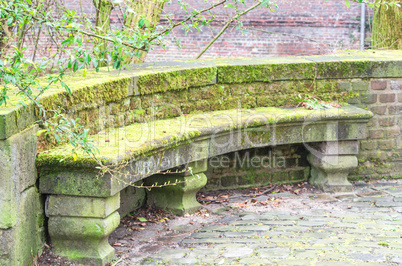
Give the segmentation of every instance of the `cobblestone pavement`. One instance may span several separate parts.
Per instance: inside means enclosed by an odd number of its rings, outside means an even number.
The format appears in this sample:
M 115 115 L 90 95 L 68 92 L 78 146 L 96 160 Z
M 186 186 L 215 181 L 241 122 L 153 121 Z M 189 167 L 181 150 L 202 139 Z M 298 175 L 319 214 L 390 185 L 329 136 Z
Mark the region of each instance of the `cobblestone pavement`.
M 171 236 L 177 240 L 174 245 L 167 245 L 142 258 L 120 254 L 119 265 L 154 264 L 177 265 L 181 264 L 210 265 L 343 265 L 347 263 L 354 265 L 402 265 L 402 180 L 395 181 L 382 181 L 371 183 L 356 183 L 353 193 L 336 195 L 307 193 L 297 195 L 287 192 L 262 196 L 251 201 L 248 206 L 236 209 L 234 204 L 244 203 L 244 199 L 230 202 L 225 206 L 213 204 L 210 210 L 217 218 L 213 222 L 197 228 L 193 233 L 194 225 L 179 225 L 165 237 Z M 268 202 L 260 206 L 260 202 Z M 281 204 L 275 206 L 276 201 Z

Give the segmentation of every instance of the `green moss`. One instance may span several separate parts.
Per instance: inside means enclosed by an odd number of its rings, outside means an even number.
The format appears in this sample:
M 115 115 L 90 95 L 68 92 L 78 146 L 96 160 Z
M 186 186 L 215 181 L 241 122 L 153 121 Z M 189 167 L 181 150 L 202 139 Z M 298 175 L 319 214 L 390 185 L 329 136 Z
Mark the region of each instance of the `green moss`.
M 165 92 L 171 90 L 175 90 L 186 89 L 190 87 L 197 87 L 211 84 L 215 83 L 216 75 L 216 67 L 207 67 L 205 68 L 199 68 L 179 70 L 175 71 L 152 73 L 145 75 L 140 76 L 137 84 L 140 95 L 149 94 L 157 92 Z
M 74 83 L 70 84 L 66 81 L 72 89 L 71 96 L 68 96 L 67 92 L 63 91 L 58 91 L 52 94 L 48 95 L 45 94 L 40 103 L 48 110 L 56 110 L 60 107 L 64 108 L 68 110 L 72 107 L 78 104 L 88 104 L 92 105 L 96 103 L 107 103 L 120 101 L 127 97 L 128 93 L 128 89 L 131 79 L 122 77 L 124 78 L 112 78 L 108 80 L 103 80 L 103 82 L 93 84 L 93 85 L 74 87 Z
M 275 59 L 266 63 L 268 64 L 262 64 L 258 60 L 256 64 L 249 64 L 218 66 L 218 79 L 219 83 L 248 83 L 258 81 L 270 82 L 277 80 L 311 79 L 313 79 L 315 74 L 314 63 L 301 61 L 296 63 L 284 62 L 275 63 Z

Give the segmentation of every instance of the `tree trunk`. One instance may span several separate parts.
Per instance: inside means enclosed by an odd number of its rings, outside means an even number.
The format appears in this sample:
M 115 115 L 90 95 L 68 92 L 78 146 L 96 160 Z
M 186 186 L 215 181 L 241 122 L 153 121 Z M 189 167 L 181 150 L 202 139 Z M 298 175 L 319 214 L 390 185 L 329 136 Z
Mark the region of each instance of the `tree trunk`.
M 102 35 L 109 29 L 111 12 L 113 8 L 113 3 L 109 0 L 93 0 L 93 3 L 96 9 L 96 21 L 95 25 L 97 33 L 97 34 Z M 100 61 L 100 66 L 104 66 L 107 65 L 105 56 L 103 53 L 107 48 L 107 41 L 102 40 L 98 40 L 94 42 L 98 47 L 99 51 L 97 52 L 96 53 L 99 59 L 103 59 L 105 61 Z
M 7 26 L 7 23 L 5 19 L 0 19 L 0 59 L 4 58 L 6 55 L 10 38 L 12 38 L 12 27 Z
M 392 6 L 394 7 L 388 7 L 388 9 L 386 5 L 381 5 L 377 9 L 376 7 L 374 17 L 372 34 L 373 32 L 373 45 L 375 48 L 396 49 L 402 49 L 402 7 Z
M 126 15 L 125 27 L 131 28 L 135 28 L 139 27 L 139 23 L 142 18 L 149 22 L 149 23 L 143 26 L 141 30 L 150 29 L 155 29 L 159 22 L 160 18 L 164 5 L 164 0 L 130 0 L 131 3 L 127 3 L 135 13 L 131 12 Z M 133 56 L 132 58 L 128 58 L 125 63 L 138 63 L 143 62 L 148 52 L 141 51 L 139 56 Z

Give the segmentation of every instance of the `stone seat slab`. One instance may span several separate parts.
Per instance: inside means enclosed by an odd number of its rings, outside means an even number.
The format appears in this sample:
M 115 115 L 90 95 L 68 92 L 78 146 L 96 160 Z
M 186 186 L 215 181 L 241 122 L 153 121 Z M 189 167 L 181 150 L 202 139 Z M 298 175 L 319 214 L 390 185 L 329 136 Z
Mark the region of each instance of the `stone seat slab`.
M 37 160 L 37 165 L 41 170 L 40 185 L 41 193 L 50 194 L 104 197 L 112 196 L 131 184 L 154 174 L 192 162 L 235 151 L 258 147 L 287 144 L 366 139 L 366 124 L 372 116 L 371 112 L 350 105 L 346 105 L 339 108 L 309 110 L 302 108 L 276 108 L 270 107 L 245 110 L 228 110 L 181 116 L 171 119 L 151 121 L 144 123 L 138 123 L 125 127 L 110 129 L 92 136 L 95 145 L 99 150 L 99 159 L 106 165 L 113 167 L 117 165 L 124 165 L 113 178 L 108 174 L 98 177 L 97 162 L 84 154 L 80 153 L 74 158 L 71 147 L 66 145 L 40 153 Z

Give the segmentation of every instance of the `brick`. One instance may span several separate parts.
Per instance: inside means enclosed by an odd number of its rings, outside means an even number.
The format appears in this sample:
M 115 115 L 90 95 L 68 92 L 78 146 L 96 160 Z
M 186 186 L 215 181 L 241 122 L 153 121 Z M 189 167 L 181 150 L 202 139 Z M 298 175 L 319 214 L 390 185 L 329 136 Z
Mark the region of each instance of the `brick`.
M 399 93 L 398 96 L 398 102 L 402 102 L 402 93 Z
M 373 106 L 375 107 L 371 107 L 370 111 L 374 113 L 374 114 L 383 115 L 386 113 L 387 107 L 388 106 Z
M 398 81 L 392 80 L 390 82 L 390 86 L 391 90 L 402 90 L 402 80 L 396 80 Z
M 395 137 L 401 136 L 401 129 L 399 128 L 392 128 L 384 130 L 385 136 L 387 138 L 397 138 Z
M 395 141 L 393 140 L 379 140 L 378 143 L 378 148 L 381 150 L 391 150 L 393 149 L 395 145 Z
M 395 101 L 396 97 L 396 95 L 394 94 L 381 94 L 379 98 L 380 102 L 383 103 L 390 103 Z
M 361 97 L 361 103 L 370 104 L 372 104 L 377 102 L 377 94 L 372 94 L 368 93 L 370 94 L 363 94 Z
M 368 82 L 366 81 L 354 81 L 356 82 L 352 82 L 352 90 L 355 91 L 367 91 L 368 87 Z
M 384 137 L 384 131 L 381 129 L 378 129 L 374 130 L 369 130 L 369 133 L 370 139 L 379 139 Z
M 358 97 L 352 97 L 354 98 L 349 98 L 348 101 L 349 104 L 353 104 L 356 105 L 354 104 L 359 104 L 360 102 Z
M 400 104 L 399 106 L 395 105 L 393 106 L 389 106 L 388 109 L 388 114 L 392 115 L 395 114 L 400 114 L 402 111 L 402 107 Z
M 338 87 L 341 91 L 342 90 L 350 91 L 351 87 L 351 86 L 350 82 L 338 82 Z
M 394 126 L 395 124 L 395 117 L 385 117 L 387 118 L 382 118 L 378 119 L 379 125 L 382 126 L 386 127 L 390 126 Z
M 364 140 L 360 142 L 360 144 L 361 150 L 373 150 L 377 148 L 377 141 L 369 140 Z
M 371 81 L 371 89 L 374 90 L 385 90 L 387 87 L 387 82 L 384 80 L 373 80 L 375 81 Z

